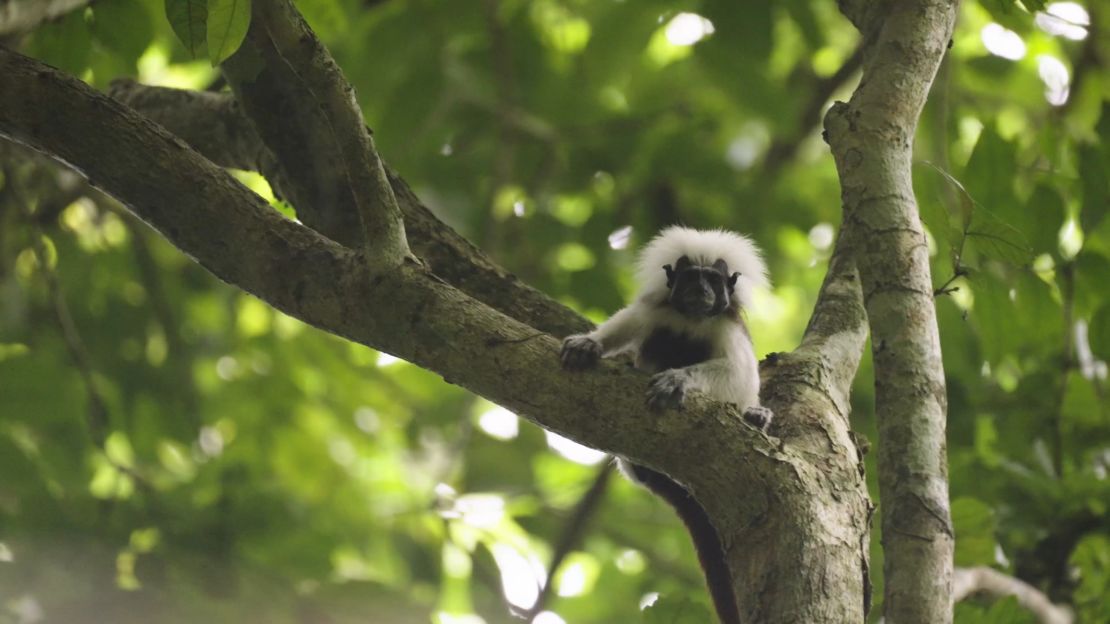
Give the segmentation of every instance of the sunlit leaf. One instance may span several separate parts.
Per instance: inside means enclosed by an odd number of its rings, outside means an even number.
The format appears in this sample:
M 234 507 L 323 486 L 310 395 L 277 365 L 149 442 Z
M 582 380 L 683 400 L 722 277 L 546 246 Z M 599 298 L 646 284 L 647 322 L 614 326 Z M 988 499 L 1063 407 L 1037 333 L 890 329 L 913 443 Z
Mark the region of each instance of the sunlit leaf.
M 185 48 L 193 58 L 204 55 L 207 51 L 208 0 L 165 0 L 165 12 L 173 30 Z
M 227 59 L 237 50 L 245 38 L 250 22 L 251 11 L 250 6 L 250 0 L 208 0 L 207 38 L 207 48 L 212 65 L 215 66 Z

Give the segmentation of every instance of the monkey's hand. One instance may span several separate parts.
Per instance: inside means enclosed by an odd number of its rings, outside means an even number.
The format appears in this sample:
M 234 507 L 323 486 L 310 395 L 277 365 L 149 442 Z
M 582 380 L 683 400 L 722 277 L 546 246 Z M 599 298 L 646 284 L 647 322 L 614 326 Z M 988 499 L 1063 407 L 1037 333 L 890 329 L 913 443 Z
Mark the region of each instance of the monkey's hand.
M 685 400 L 690 373 L 682 369 L 669 369 L 654 375 L 651 379 L 647 393 L 648 406 L 653 410 L 661 410 L 667 408 L 680 408 Z
M 768 408 L 760 406 L 748 407 L 744 412 L 743 417 L 745 421 L 763 431 L 767 430 L 773 417 L 773 412 Z
M 602 354 L 602 347 L 599 342 L 585 335 L 571 335 L 564 340 L 560 356 L 563 368 L 569 370 L 582 370 L 595 366 Z

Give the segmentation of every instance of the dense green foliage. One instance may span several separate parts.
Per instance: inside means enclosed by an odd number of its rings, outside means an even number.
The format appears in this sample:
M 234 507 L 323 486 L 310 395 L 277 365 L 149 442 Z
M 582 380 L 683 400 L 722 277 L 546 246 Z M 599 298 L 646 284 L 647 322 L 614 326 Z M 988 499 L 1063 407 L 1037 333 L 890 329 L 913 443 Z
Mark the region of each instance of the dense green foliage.
M 217 281 L 111 202 L 94 195 L 49 213 L 55 178 L 21 151 L 4 159 L 0 203 L 0 622 L 30 622 L 37 608 L 53 621 L 412 622 L 512 622 L 507 604 L 528 605 L 575 506 L 602 469 L 516 417 L 414 366 L 322 334 Z M 629 297 L 632 251 L 665 223 L 728 227 L 750 233 L 766 250 L 775 286 L 749 314 L 759 355 L 794 348 L 806 323 L 841 214 L 835 168 L 820 135 L 819 118 L 828 97 L 848 98 L 854 83 L 856 33 L 829 2 L 754 3 L 557 0 L 465 2 L 302 0 L 297 3 L 352 81 L 383 156 L 442 218 L 527 281 L 599 320 Z M 949 397 L 949 450 L 957 565 L 995 565 L 1074 605 L 1085 622 L 1110 622 L 1110 407 L 1106 360 L 1110 359 L 1110 15 L 1104 6 L 1086 29 L 1000 0 L 967 2 L 917 135 L 915 182 L 929 237 Z M 556 574 L 544 624 L 639 622 L 638 607 L 655 591 L 663 597 L 645 622 L 704 622 L 707 600 L 687 536 L 665 505 L 619 479 L 611 479 L 598 511 Z M 205 25 L 186 3 L 154 0 L 101 0 L 30 33 L 23 49 L 100 87 L 127 74 L 149 83 L 203 89 L 218 77 L 207 56 L 225 58 L 232 44 L 181 25 Z M 1012 601 L 959 604 L 958 622 L 1012 622 L 1028 616 Z M 854 389 L 854 428 L 874 439 L 870 362 L 866 358 Z M 210 2 L 233 29 L 237 2 Z M 58 320 L 59 300 L 72 316 L 73 332 Z M 248 186 L 269 193 L 258 175 L 241 174 Z M 871 571 L 882 570 L 877 534 Z

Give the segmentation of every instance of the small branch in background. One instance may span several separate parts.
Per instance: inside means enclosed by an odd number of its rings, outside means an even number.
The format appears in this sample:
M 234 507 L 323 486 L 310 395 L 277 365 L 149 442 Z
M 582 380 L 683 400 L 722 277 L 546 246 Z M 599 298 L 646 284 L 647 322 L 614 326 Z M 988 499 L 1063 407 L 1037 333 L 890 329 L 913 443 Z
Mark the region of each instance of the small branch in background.
M 958 278 L 968 275 L 965 267 L 957 266 L 954 271 L 952 276 L 943 284 L 934 290 L 934 297 L 950 294 L 959 290 L 959 286 L 950 286 Z
M 201 417 L 195 379 L 193 371 L 193 358 L 181 333 L 181 325 L 163 285 L 164 274 L 150 250 L 150 233 L 148 226 L 120 206 L 113 200 L 104 196 L 104 201 L 113 207 L 114 211 L 127 226 L 140 282 L 148 295 L 154 315 L 165 336 L 168 353 L 167 363 L 178 381 L 177 390 L 182 398 L 185 415 L 188 425 L 194 432 L 199 431 L 203 424 Z
M 1041 624 L 1073 624 L 1075 614 L 1067 607 L 1053 604 L 1046 595 L 1034 587 L 1017 578 L 1002 573 L 988 567 L 974 567 L 972 568 L 957 568 L 953 574 L 953 602 L 959 602 L 975 594 L 980 594 L 995 598 L 1014 596 L 1020 605 L 1033 613 Z
M 18 189 L 15 173 L 11 168 L 4 168 L 4 177 L 7 182 L 5 190 L 21 211 L 31 230 L 31 247 L 38 269 L 46 284 L 55 319 L 72 363 L 80 375 L 85 386 L 88 402 L 86 413 L 86 422 L 90 435 L 96 446 L 102 448 L 107 436 L 107 405 L 97 386 L 92 364 L 65 300 L 59 281 L 49 262 L 49 254 L 43 239 L 45 235 L 30 204 Z
M 1062 346 L 1059 393 L 1056 408 L 1052 415 L 1052 459 L 1055 478 L 1059 479 L 1063 478 L 1063 437 L 1063 412 L 1067 394 L 1069 373 L 1076 367 L 1074 303 L 1075 297 L 1075 275 L 1074 264 L 1070 261 L 1064 261 L 1059 268 L 1058 275 L 1061 298 L 1064 342 Z
M 285 117 L 272 112 L 274 100 L 290 105 L 297 100 L 302 108 L 294 115 L 302 121 L 320 116 L 299 91 L 289 90 L 290 78 L 262 74 L 258 79 L 235 86 L 241 107 L 229 94 L 194 92 L 142 85 L 127 81 L 114 81 L 109 94 L 177 135 L 218 166 L 257 171 L 267 178 L 276 193 L 296 206 L 298 218 L 309 227 L 338 242 L 353 248 L 359 246 L 357 214 L 353 222 L 345 218 L 354 212 L 353 203 L 330 167 L 323 166 L 331 157 L 307 158 L 312 154 L 335 154 L 328 146 L 315 145 L 325 138 L 319 125 L 302 130 L 288 125 Z M 386 171 L 404 215 L 406 236 L 412 248 L 436 275 L 475 298 L 539 330 L 559 336 L 588 330 L 592 325 L 570 309 L 528 285 L 493 262 L 486 254 L 437 218 L 387 164 Z M 320 179 L 298 191 L 304 180 L 293 180 L 283 172 L 288 169 L 316 172 Z M 259 128 L 268 130 L 265 145 L 242 108 L 257 108 L 252 118 Z M 281 149 L 285 160 L 280 162 L 273 147 L 281 141 L 288 141 Z M 273 114 L 262 124 L 256 123 L 268 110 Z
M 547 581 L 542 588 L 535 604 L 522 615 L 530 623 L 543 611 L 552 591 L 552 584 L 557 573 L 566 556 L 580 543 L 590 521 L 596 514 L 603 500 L 614 469 L 614 461 L 610 459 L 603 463 L 590 487 L 579 501 L 557 540 L 548 569 Z
M 89 4 L 89 0 L 5 0 L 0 3 L 0 39 L 23 34 L 32 30 L 43 22 L 55 19 Z
M 73 366 L 80 375 L 87 395 L 88 405 L 85 411 L 85 423 L 94 446 L 103 453 L 108 433 L 108 410 L 107 403 L 96 382 L 96 373 L 65 298 L 56 271 L 49 265 L 49 252 L 44 241 L 46 235 L 43 226 L 42 210 L 44 205 L 50 207 L 48 202 L 58 200 L 58 195 L 40 199 L 35 210 L 20 189 L 20 184 L 13 169 L 5 166 L 3 172 L 6 183 L 0 194 L 0 203 L 8 201 L 14 204 L 30 231 L 31 249 L 39 272 L 46 285 L 55 320 Z M 105 453 L 103 457 L 115 469 L 131 478 L 136 485 L 144 489 L 149 489 L 149 482 L 136 468 L 119 463 Z M 82 180 L 81 191 L 95 191 Z M 81 192 L 76 197 L 86 194 Z
M 812 86 L 809 99 L 801 110 L 795 130 L 790 136 L 777 138 L 769 147 L 763 162 L 763 175 L 774 176 L 794 158 L 803 140 L 817 127 L 821 124 L 825 105 L 836 91 L 842 87 L 862 67 L 863 47 L 859 45 L 835 73 L 822 79 L 817 79 Z

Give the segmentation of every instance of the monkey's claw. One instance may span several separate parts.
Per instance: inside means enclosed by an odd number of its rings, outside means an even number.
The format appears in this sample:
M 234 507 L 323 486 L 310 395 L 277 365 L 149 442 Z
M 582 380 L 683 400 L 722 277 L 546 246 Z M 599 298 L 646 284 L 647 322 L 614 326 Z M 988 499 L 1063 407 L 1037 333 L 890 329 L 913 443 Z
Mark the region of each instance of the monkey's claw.
M 575 335 L 566 338 L 563 343 L 560 357 L 563 368 L 569 370 L 582 370 L 594 366 L 602 355 L 602 348 L 600 343 L 584 335 Z
M 743 415 L 744 420 L 761 430 L 766 431 L 770 424 L 773 417 L 773 412 L 768 408 L 760 406 L 754 406 L 746 409 Z
M 684 402 L 686 393 L 687 376 L 683 371 L 676 369 L 669 369 L 654 375 L 651 380 L 646 394 L 649 408 L 656 411 L 668 408 L 680 408 Z

